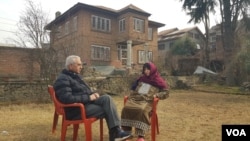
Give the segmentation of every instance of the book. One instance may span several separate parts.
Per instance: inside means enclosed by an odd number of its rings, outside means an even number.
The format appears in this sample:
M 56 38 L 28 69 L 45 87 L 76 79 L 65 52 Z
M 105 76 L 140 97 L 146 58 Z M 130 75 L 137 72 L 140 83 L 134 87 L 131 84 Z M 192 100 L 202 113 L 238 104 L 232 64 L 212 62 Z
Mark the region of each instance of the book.
M 141 94 L 147 94 L 149 92 L 151 85 L 146 83 L 142 83 L 141 87 L 138 89 L 138 93 Z

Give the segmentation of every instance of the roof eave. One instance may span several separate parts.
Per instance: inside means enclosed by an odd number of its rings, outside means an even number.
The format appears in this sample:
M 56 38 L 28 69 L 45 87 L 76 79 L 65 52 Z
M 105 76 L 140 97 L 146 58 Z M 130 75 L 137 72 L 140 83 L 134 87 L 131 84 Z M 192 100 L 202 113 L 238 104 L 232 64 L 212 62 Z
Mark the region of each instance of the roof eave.
M 139 14 L 147 17 L 151 16 L 151 14 L 146 12 L 139 11 L 134 9 L 129 8 L 118 12 L 119 15 L 129 12 Z
M 69 15 L 74 14 L 74 13 L 83 9 L 92 10 L 98 11 L 103 13 L 107 13 L 111 15 L 117 16 L 118 15 L 117 12 L 116 12 L 109 10 L 105 9 L 90 5 L 84 4 L 79 2 L 76 4 L 68 10 L 61 15 L 59 16 L 51 22 L 44 27 L 46 30 L 50 30 L 52 28 L 52 24 L 53 25 L 60 21 L 61 20 L 62 20 L 67 16 L 65 15 Z
M 153 21 L 150 21 L 149 19 L 149 25 L 155 26 L 159 28 L 160 27 L 166 26 L 165 25 L 165 24 Z

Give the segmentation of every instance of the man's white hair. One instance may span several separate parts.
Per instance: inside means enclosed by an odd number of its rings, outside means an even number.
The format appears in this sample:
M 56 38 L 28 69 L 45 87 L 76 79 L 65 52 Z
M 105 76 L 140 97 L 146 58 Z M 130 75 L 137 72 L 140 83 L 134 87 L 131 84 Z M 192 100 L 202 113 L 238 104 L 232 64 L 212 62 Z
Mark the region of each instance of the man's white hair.
M 77 61 L 75 60 L 79 58 L 80 60 L 80 57 L 75 55 L 71 55 L 66 58 L 65 67 L 67 69 L 69 69 L 69 65 L 73 64 Z

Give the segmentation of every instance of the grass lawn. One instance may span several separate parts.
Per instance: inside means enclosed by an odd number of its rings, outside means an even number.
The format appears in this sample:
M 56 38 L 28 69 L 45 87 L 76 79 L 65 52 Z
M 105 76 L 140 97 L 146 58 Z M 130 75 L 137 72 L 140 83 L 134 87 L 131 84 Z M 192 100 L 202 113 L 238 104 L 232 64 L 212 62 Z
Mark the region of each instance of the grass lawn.
M 157 141 L 221 141 L 221 124 L 250 124 L 250 95 L 237 95 L 202 92 L 187 90 L 183 91 L 172 90 L 168 99 L 159 102 L 158 109 L 158 115 L 160 127 L 160 133 L 157 137 Z M 60 141 L 60 135 L 61 119 L 59 119 L 59 123 L 56 134 L 51 134 L 52 121 L 54 108 L 52 103 L 47 104 L 32 104 L 10 105 L 0 106 L 0 141 Z M 123 97 L 119 96 L 113 96 L 115 102 L 120 113 L 123 103 Z M 94 141 L 98 141 L 99 137 L 98 123 L 95 123 L 93 127 L 93 134 Z M 83 124 L 82 126 L 81 124 L 79 133 L 78 140 L 85 141 Z M 70 126 L 67 133 L 66 141 L 70 141 L 72 138 L 72 129 Z M 108 132 L 104 121 L 104 141 L 108 141 Z M 146 135 L 146 140 L 150 141 L 150 132 Z M 136 141 L 135 137 L 130 141 Z

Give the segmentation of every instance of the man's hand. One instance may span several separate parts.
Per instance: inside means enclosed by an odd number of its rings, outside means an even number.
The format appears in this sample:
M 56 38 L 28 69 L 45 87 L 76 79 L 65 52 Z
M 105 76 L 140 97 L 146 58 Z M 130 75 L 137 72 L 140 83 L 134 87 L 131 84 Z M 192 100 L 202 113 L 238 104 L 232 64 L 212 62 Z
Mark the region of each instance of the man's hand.
M 90 95 L 90 100 L 93 101 L 99 98 L 100 94 L 99 96 L 99 93 L 94 93 Z

